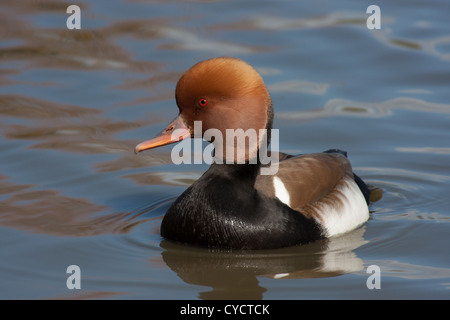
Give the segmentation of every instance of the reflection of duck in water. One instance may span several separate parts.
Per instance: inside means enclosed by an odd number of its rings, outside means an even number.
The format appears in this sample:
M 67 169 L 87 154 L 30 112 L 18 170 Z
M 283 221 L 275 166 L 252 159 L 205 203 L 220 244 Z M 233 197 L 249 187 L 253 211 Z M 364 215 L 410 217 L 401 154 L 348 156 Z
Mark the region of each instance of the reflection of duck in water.
M 157 137 L 136 146 L 136 152 L 176 142 L 194 135 L 194 121 L 202 121 L 202 135 L 209 129 L 215 129 L 222 133 L 222 145 L 215 140 L 215 157 L 227 164 L 213 163 L 209 169 L 179 197 L 167 212 L 161 226 L 161 235 L 167 239 L 188 244 L 218 248 L 247 249 L 266 249 L 286 247 L 310 242 L 350 231 L 364 223 L 369 217 L 368 205 L 371 192 L 364 182 L 353 174 L 351 166 L 344 152 L 337 150 L 301 156 L 281 156 L 277 173 L 270 175 L 260 175 L 261 161 L 258 151 L 263 147 L 262 143 L 266 138 L 270 140 L 273 118 L 272 101 L 260 75 L 247 63 L 235 58 L 216 58 L 197 63 L 181 77 L 176 88 L 176 100 L 180 112 L 177 118 Z M 243 147 L 234 138 L 226 140 L 226 129 L 246 131 L 253 128 L 257 133 L 257 139 L 248 139 Z M 263 129 L 268 129 L 265 137 Z M 235 151 L 230 155 L 229 150 Z
M 333 277 L 345 274 L 359 272 L 364 269 L 363 261 L 352 251 L 366 243 L 363 237 L 366 228 L 362 227 L 348 233 L 328 239 L 319 240 L 304 246 L 297 246 L 273 250 L 243 251 L 212 251 L 199 248 L 181 246 L 165 240 L 160 244 L 164 249 L 162 256 L 165 263 L 184 281 L 189 284 L 210 287 L 211 289 L 200 290 L 199 298 L 204 299 L 262 299 L 266 289 L 261 282 L 262 278 L 283 279 L 299 279 Z

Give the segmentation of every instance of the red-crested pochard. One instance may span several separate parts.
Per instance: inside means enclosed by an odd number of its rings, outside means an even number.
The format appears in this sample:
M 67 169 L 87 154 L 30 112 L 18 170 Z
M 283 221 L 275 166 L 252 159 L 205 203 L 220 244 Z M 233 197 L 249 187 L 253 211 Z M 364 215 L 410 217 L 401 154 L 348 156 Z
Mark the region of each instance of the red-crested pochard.
M 224 157 L 223 161 L 217 161 L 175 201 L 164 216 L 161 226 L 161 234 L 164 238 L 181 243 L 213 248 L 234 249 L 265 249 L 287 247 L 337 235 L 353 230 L 369 219 L 368 205 L 371 197 L 371 190 L 353 171 L 345 152 L 335 149 L 320 153 L 295 156 L 280 154 L 277 172 L 272 175 L 259 174 L 262 167 L 258 154 L 263 139 L 259 135 L 257 140 L 247 142 L 244 159 L 225 159 L 225 153 L 217 152 Z M 189 69 L 179 80 L 176 87 L 175 96 L 180 114 L 156 138 L 137 144 L 135 153 L 176 142 L 194 135 L 194 121 L 201 121 L 203 133 L 212 127 L 225 134 L 226 129 L 256 129 L 267 129 L 269 142 L 273 119 L 272 100 L 262 78 L 254 68 L 239 58 L 221 57 L 200 62 Z M 225 145 L 234 142 L 224 141 Z

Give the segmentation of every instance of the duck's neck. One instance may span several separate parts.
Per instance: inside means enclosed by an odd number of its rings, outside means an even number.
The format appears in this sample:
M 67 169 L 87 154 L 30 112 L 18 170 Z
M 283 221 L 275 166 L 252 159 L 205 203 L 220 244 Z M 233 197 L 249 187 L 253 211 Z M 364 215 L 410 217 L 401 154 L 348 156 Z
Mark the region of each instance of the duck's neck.
M 225 179 L 229 179 L 233 184 L 240 185 L 244 189 L 248 190 L 253 189 L 257 177 L 260 171 L 260 163 L 258 160 L 256 164 L 247 163 L 243 164 L 219 164 L 213 163 L 209 169 L 205 174 L 212 177 L 213 179 L 217 179 L 217 177 L 222 177 Z

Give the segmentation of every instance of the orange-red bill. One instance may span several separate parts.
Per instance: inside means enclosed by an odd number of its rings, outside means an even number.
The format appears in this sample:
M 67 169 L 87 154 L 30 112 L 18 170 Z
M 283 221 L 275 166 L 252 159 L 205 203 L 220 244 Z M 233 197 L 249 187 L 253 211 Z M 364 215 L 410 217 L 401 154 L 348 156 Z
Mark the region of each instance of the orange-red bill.
M 154 138 L 143 142 L 138 144 L 135 148 L 135 153 L 138 153 L 142 151 L 170 144 L 175 143 L 184 139 L 191 137 L 191 133 L 184 120 L 180 114 L 179 116 L 172 121 L 163 131 Z

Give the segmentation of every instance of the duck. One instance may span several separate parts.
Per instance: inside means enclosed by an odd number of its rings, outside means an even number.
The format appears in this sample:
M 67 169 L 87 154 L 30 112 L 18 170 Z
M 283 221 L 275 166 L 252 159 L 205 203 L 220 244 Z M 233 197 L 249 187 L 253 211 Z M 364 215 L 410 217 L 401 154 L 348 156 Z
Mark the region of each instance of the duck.
M 291 155 L 279 152 L 276 172 L 269 174 L 260 174 L 264 166 L 259 152 L 265 139 L 270 143 L 274 114 L 272 99 L 260 74 L 247 62 L 235 57 L 218 57 L 204 60 L 195 64 L 180 77 L 175 87 L 175 99 L 179 112 L 177 117 L 155 137 L 136 145 L 135 153 L 178 142 L 185 139 L 194 138 L 195 125 L 201 122 L 201 134 L 212 128 L 225 136 L 226 130 L 255 130 L 258 138 L 245 140 L 245 152 L 239 152 L 236 140 L 223 138 L 220 144 L 212 138 L 208 141 L 214 144 L 214 160 L 208 169 L 174 201 L 162 219 L 160 233 L 164 239 L 186 245 L 227 250 L 249 250 L 272 249 L 301 245 L 347 233 L 363 225 L 369 218 L 369 203 L 379 198 L 380 189 L 369 186 L 354 173 L 346 152 L 339 149 L 333 149 L 311 154 Z M 231 146 L 230 151 L 237 151 L 230 156 L 223 146 Z

